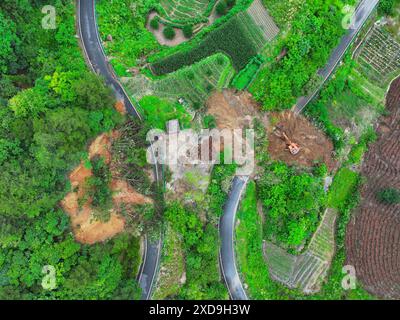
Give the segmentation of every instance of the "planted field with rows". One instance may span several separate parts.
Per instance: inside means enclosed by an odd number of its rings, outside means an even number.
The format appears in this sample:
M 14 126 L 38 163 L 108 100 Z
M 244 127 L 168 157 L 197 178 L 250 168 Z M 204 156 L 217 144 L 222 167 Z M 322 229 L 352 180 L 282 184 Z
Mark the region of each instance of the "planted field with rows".
M 261 7 L 251 7 L 255 18 L 247 12 L 242 12 L 233 17 L 223 25 L 212 31 L 202 39 L 171 55 L 157 60 L 150 66 L 155 75 L 161 75 L 173 72 L 185 66 L 190 65 L 218 52 L 223 52 L 231 58 L 234 67 L 236 71 L 243 69 L 253 57 L 259 53 L 272 38 L 276 36 L 278 30 L 266 11 L 261 12 L 262 4 Z M 258 19 L 264 19 L 265 17 L 267 22 L 261 23 Z
M 252 21 L 250 24 L 255 24 L 261 32 L 264 39 L 263 46 L 265 45 L 265 41 L 270 41 L 276 37 L 279 33 L 279 29 L 272 18 L 269 14 L 264 6 L 260 0 L 255 0 L 246 12 L 246 15 L 250 17 Z M 244 15 L 242 12 L 240 15 Z
M 346 235 L 347 263 L 355 267 L 358 279 L 366 290 L 380 297 L 395 299 L 400 299 L 400 276 L 398 270 L 400 259 L 398 248 L 400 244 L 400 227 L 399 204 L 385 204 L 378 200 L 377 195 L 381 190 L 388 188 L 400 189 L 400 159 L 398 155 L 400 150 L 400 77 L 392 85 L 387 97 L 387 105 L 388 115 L 381 118 L 378 130 L 379 137 L 376 143 L 372 145 L 366 155 L 361 171 L 366 180 L 362 188 L 362 201 L 357 211 L 348 226 Z
M 330 265 L 334 252 L 335 244 L 334 239 L 335 223 L 337 212 L 329 208 L 324 215 L 320 225 L 309 244 L 308 249 L 302 254 L 297 256 L 289 254 L 283 249 L 270 242 L 265 242 L 264 249 L 265 255 L 270 272 L 271 277 L 291 288 L 299 288 L 305 293 L 312 293 L 318 291 L 321 282 L 326 275 Z
M 358 60 L 365 74 L 366 74 L 379 85 L 385 88 L 391 80 L 400 73 L 400 44 L 386 31 L 378 27 L 374 27 L 367 36 L 360 50 Z
M 206 18 L 211 11 L 216 1 L 217 0 L 162 0 L 159 7 L 160 15 L 165 19 L 172 22 L 186 23 L 191 22 L 195 22 L 202 19 Z
M 157 75 L 161 75 L 173 72 L 185 66 L 188 66 L 218 52 L 223 52 L 231 57 L 234 68 L 237 70 L 244 68 L 251 58 L 257 54 L 258 50 L 257 46 L 247 35 L 243 24 L 237 17 L 233 18 L 223 25 L 210 33 L 198 44 L 197 44 L 185 51 L 181 51 L 160 60 L 152 64 L 152 71 Z
M 125 78 L 123 81 L 130 95 L 134 96 L 138 100 L 147 95 L 155 95 L 175 102 L 181 97 L 185 99 L 193 108 L 197 109 L 202 106 L 210 94 L 215 90 L 219 90 L 228 86 L 234 74 L 234 70 L 230 62 L 229 58 L 221 54 L 216 54 L 201 61 L 189 67 L 184 68 L 166 76 L 153 81 L 142 75 L 131 78 Z

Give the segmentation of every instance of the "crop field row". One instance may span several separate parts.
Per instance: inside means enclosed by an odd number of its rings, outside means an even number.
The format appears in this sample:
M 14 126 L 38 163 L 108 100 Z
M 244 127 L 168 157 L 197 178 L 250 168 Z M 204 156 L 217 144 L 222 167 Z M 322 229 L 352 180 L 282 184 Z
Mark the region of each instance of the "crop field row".
M 317 291 L 320 284 L 329 269 L 330 263 L 333 256 L 335 244 L 334 240 L 335 222 L 337 214 L 336 210 L 328 209 L 325 214 L 318 229 L 311 240 L 307 250 L 302 255 L 292 255 L 288 253 L 283 249 L 269 241 L 265 241 L 264 250 L 267 263 L 272 278 L 284 284 L 290 288 L 296 288 L 300 289 L 305 293 L 309 294 Z
M 211 10 L 216 1 L 214 0 L 160 0 L 160 13 L 162 17 L 169 21 L 174 22 L 186 23 L 200 19 L 206 17 L 207 13 Z
M 376 143 L 371 146 L 365 157 L 361 171 L 366 180 L 362 188 L 362 200 L 360 206 L 348 226 L 346 238 L 346 244 L 348 263 L 354 266 L 357 273 L 357 277 L 368 291 L 380 297 L 392 299 L 400 299 L 400 275 L 398 271 L 400 260 L 399 250 L 400 242 L 400 204 L 387 205 L 377 200 L 377 193 L 385 188 L 400 188 L 400 159 L 398 155 L 400 151 L 400 77 L 393 82 L 387 97 L 387 105 L 388 115 L 382 119 L 378 128 L 379 137 Z
M 256 26 L 260 29 L 265 40 L 264 43 L 265 45 L 265 41 L 270 41 L 274 39 L 279 33 L 279 29 L 260 0 L 255 0 L 245 13 L 250 16 Z
M 255 1 L 248 11 L 239 13 L 224 24 L 211 32 L 198 42 L 194 43 L 186 49 L 172 54 L 153 63 L 151 68 L 155 75 L 161 75 L 173 72 L 185 66 L 190 65 L 218 52 L 223 52 L 231 58 L 234 67 L 236 71 L 243 69 L 254 56 L 261 52 L 261 51 L 271 39 L 275 37 L 279 31 L 263 6 L 259 1 Z
M 173 72 L 185 66 L 188 66 L 218 52 L 223 52 L 231 57 L 235 69 L 238 70 L 244 68 L 251 58 L 257 54 L 258 50 L 256 43 L 251 40 L 246 33 L 243 25 L 236 16 L 220 27 L 211 32 L 199 43 L 185 51 L 181 51 L 173 54 L 152 64 L 152 71 L 157 75 L 161 75 Z
M 297 13 L 300 9 L 305 4 L 306 0 L 290 0 L 286 1 L 278 0 L 262 0 L 265 5 L 269 10 L 271 14 L 280 27 L 285 28 L 290 25 L 294 18 Z
M 154 81 L 142 75 L 131 78 L 125 78 L 123 81 L 128 90 L 128 92 L 138 100 L 145 96 L 154 95 L 176 102 L 178 98 L 182 97 L 189 103 L 191 107 L 197 108 L 202 106 L 213 90 L 220 90 L 228 86 L 234 74 L 234 70 L 228 57 L 221 54 L 216 54 L 201 61 L 189 67 L 184 68 Z
M 384 88 L 379 87 L 374 83 L 373 83 L 363 74 L 362 67 L 358 65 L 358 68 L 354 68 L 349 76 L 349 79 L 356 85 L 357 85 L 372 98 L 373 98 L 374 102 L 376 105 L 382 103 L 384 100 L 386 92 Z
M 367 37 L 361 49 L 358 59 L 363 71 L 375 81 L 385 86 L 400 70 L 400 44 L 387 32 L 375 26 Z

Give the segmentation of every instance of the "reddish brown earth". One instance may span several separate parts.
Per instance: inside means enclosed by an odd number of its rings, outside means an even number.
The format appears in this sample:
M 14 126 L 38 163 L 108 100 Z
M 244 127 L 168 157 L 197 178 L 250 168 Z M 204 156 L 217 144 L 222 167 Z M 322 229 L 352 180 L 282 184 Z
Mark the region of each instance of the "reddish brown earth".
M 370 149 L 362 166 L 362 174 L 368 179 L 362 189 L 362 201 L 360 206 L 348 226 L 346 244 L 348 264 L 355 266 L 357 278 L 366 290 L 379 297 L 395 299 L 400 299 L 400 205 L 385 205 L 378 202 L 376 198 L 376 193 L 383 188 L 391 187 L 400 188 L 400 77 L 392 85 L 387 98 L 387 109 L 391 115 L 381 118 L 378 129 L 379 139 Z
M 261 114 L 259 106 L 250 93 L 245 91 L 236 93 L 234 90 L 222 90 L 224 91 L 215 93 L 207 100 L 207 113 L 215 117 L 218 129 L 242 129 L 252 127 L 252 122 L 254 118 L 257 118 L 266 124 L 268 122 L 266 114 Z
M 294 165 L 311 167 L 318 163 L 325 163 L 331 171 L 335 166 L 335 162 L 332 157 L 334 148 L 332 142 L 325 135 L 322 131 L 318 129 L 304 117 L 300 115 L 295 115 L 289 111 L 279 113 L 270 113 L 271 124 L 268 128 L 268 134 L 269 144 L 268 151 L 272 159 L 282 161 L 290 165 Z M 286 143 L 273 132 L 274 127 L 282 127 L 291 141 L 299 145 L 301 151 L 296 155 L 292 155 L 286 147 Z
M 152 203 L 152 199 L 144 196 L 135 191 L 126 181 L 114 177 L 111 182 L 110 187 L 113 193 L 113 201 L 114 205 L 110 212 L 110 219 L 106 222 L 96 220 L 94 216 L 94 209 L 91 204 L 93 199 L 85 198 L 86 190 L 86 180 L 93 175 L 92 170 L 85 167 L 83 162 L 70 173 L 69 178 L 72 189 L 61 202 L 61 206 L 65 212 L 69 215 L 73 232 L 76 240 L 82 243 L 91 244 L 107 240 L 124 231 L 125 225 L 125 220 L 123 216 L 119 214 L 119 209 L 122 204 L 129 205 L 139 205 L 147 203 Z M 89 145 L 89 158 L 91 159 L 96 156 L 100 156 L 104 158 L 106 164 L 110 165 L 112 160 L 111 149 L 112 140 L 118 138 L 119 133 L 115 131 L 109 134 L 101 134 Z M 111 165 L 111 172 L 113 177 L 119 176 L 113 170 Z
M 114 106 L 115 108 L 120 114 L 125 115 L 126 115 L 127 112 L 123 101 L 117 101 Z

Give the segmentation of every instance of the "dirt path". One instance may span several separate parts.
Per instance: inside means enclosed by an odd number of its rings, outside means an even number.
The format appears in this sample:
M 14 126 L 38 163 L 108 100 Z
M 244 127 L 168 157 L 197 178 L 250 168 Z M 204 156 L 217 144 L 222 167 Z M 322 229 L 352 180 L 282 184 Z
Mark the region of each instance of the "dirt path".
M 166 46 L 173 47 L 178 45 L 188 40 L 184 35 L 182 29 L 176 28 L 174 28 L 176 35 L 175 35 L 174 39 L 170 40 L 166 39 L 163 34 L 163 30 L 165 29 L 165 25 L 161 23 L 159 25 L 159 29 L 156 30 L 150 27 L 150 22 L 154 17 L 159 16 L 158 13 L 154 11 L 150 13 L 148 17 L 148 21 L 146 27 L 156 38 L 159 43 Z

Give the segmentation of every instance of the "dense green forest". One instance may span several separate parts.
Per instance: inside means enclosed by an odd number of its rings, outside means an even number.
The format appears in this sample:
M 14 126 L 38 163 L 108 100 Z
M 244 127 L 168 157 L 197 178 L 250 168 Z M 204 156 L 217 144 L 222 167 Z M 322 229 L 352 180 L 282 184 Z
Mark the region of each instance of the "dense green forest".
M 89 141 L 101 132 L 108 131 L 121 122 L 121 117 L 113 108 L 114 98 L 102 79 L 90 73 L 86 67 L 75 36 L 74 1 L 60 0 L 51 1 L 5 0 L 0 2 L 0 28 L 2 35 L 0 46 L 0 159 L 0 275 L 0 299 L 130 299 L 137 298 L 140 292 L 135 279 L 139 262 L 139 240 L 131 235 L 123 234 L 106 243 L 89 246 L 78 244 L 73 238 L 69 225 L 69 218 L 58 207 L 58 203 L 70 188 L 65 175 L 86 156 L 86 148 Z M 42 28 L 42 7 L 49 4 L 55 6 L 57 28 L 48 30 Z M 49 265 L 55 267 L 56 289 L 44 290 L 41 284 L 46 274 L 42 273 L 43 267 Z M 107 201 L 107 195 L 98 194 L 98 202 Z

